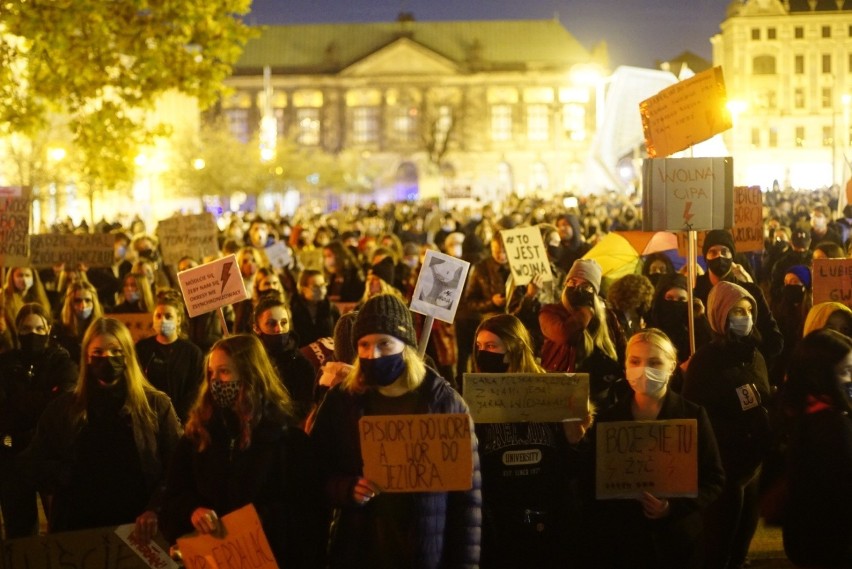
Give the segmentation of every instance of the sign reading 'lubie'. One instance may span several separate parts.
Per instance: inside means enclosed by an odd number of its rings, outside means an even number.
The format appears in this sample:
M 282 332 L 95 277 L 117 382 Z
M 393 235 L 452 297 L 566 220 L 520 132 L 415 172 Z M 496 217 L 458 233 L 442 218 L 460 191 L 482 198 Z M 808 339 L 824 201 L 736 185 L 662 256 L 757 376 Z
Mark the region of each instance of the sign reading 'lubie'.
M 248 298 L 247 293 L 238 266 L 235 255 L 232 254 L 226 257 L 182 272 L 178 274 L 179 283 L 189 315 L 193 317 Z

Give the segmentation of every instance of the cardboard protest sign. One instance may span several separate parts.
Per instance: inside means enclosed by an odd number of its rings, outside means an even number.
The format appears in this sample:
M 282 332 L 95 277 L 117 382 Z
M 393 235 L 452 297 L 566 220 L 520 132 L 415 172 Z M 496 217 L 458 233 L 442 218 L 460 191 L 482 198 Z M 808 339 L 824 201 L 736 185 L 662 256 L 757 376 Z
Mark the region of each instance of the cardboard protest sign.
M 3 569 L 40 568 L 66 568 L 154 569 L 170 569 L 177 566 L 163 564 L 160 557 L 149 554 L 141 555 L 127 544 L 116 532 L 116 528 L 103 528 L 50 534 L 43 536 L 0 541 L 0 565 Z M 156 537 L 157 547 L 160 551 L 169 547 L 161 537 Z
M 200 262 L 206 257 L 218 254 L 219 250 L 217 235 L 218 231 L 214 217 L 210 212 L 200 214 L 176 216 L 159 221 L 156 230 L 160 249 L 164 263 L 176 266 L 182 257 L 188 256 Z
M 588 412 L 589 390 L 589 374 L 550 373 L 528 374 L 466 373 L 463 377 L 463 394 L 475 423 L 550 422 L 585 419 Z
M 30 235 L 30 264 L 40 268 L 51 267 L 64 263 L 66 268 L 75 268 L 81 263 L 91 268 L 96 267 L 110 267 L 114 260 L 114 252 L 113 247 L 115 239 L 114 235 L 101 233 L 93 234 L 66 234 L 51 233 Z
M 385 492 L 439 492 L 469 490 L 472 486 L 471 418 L 466 414 L 417 414 L 413 415 L 363 416 L 359 421 L 360 443 L 364 477 L 378 485 Z
M 504 230 L 500 231 L 505 248 L 511 272 L 516 285 L 527 285 L 537 274 L 543 274 L 544 283 L 553 280 L 553 276 L 545 247 L 539 229 L 535 227 L 527 227 L 518 229 Z
M 470 263 L 436 251 L 427 251 L 413 294 L 410 309 L 415 312 L 436 318 L 452 324 L 464 288 L 464 284 L 470 267 Z
M 824 259 L 814 259 L 812 273 L 813 304 L 832 301 L 841 303 L 852 308 L 852 259 L 846 258 L 841 259 L 828 258 Z
M 116 528 L 115 533 L 121 540 L 153 569 L 178 569 L 178 565 L 173 561 L 165 550 L 153 540 L 146 543 L 138 539 L 135 534 L 135 524 L 126 524 Z
M 267 257 L 272 267 L 278 270 L 281 270 L 289 266 L 292 262 L 292 256 L 290 248 L 282 241 L 277 241 L 264 249 Z
M 733 207 L 732 158 L 679 158 L 675 159 L 648 159 L 643 162 L 643 182 L 644 194 L 642 227 L 644 231 L 681 231 L 731 228 L 733 224 Z
M 131 334 L 134 343 L 142 339 L 155 335 L 156 333 L 153 327 L 153 313 L 110 313 L 108 316 L 122 322 L 127 327 Z
M 726 107 L 727 99 L 722 67 L 715 67 L 664 89 L 657 94 L 643 101 L 639 104 L 647 150 L 650 157 L 665 157 L 711 137 L 732 127 L 732 121 L 730 113 Z
M 236 260 L 236 256 L 232 254 L 228 256 L 200 266 L 178 273 L 179 284 L 190 318 L 248 298 L 246 290 Z
M 736 186 L 734 190 L 734 214 L 733 235 L 737 252 L 763 251 L 764 247 L 763 224 L 763 195 L 759 186 Z
M 240 569 L 244 567 L 255 569 L 278 569 L 278 565 L 261 526 L 260 520 L 253 505 L 251 504 L 220 517 L 223 530 L 222 535 L 196 534 L 177 539 L 177 543 L 186 569 Z M 287 567 L 287 559 L 281 559 L 281 567 Z
M 28 239 L 31 210 L 30 187 L 0 187 L 0 265 L 8 267 L 29 265 L 29 243 Z
M 697 455 L 697 421 L 693 419 L 674 419 L 661 421 L 635 421 L 601 422 L 597 424 L 596 447 L 596 498 L 601 499 L 626 498 L 640 498 L 645 491 L 657 497 L 696 497 L 698 492 Z

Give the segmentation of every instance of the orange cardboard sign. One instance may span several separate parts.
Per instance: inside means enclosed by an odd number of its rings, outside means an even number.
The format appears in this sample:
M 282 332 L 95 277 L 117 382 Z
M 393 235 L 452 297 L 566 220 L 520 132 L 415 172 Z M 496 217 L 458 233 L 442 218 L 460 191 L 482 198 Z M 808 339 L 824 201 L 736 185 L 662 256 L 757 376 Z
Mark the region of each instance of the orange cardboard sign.
M 813 305 L 823 302 L 839 302 L 852 308 L 852 259 L 835 259 L 814 259 L 812 272 Z
M 176 540 L 186 569 L 240 569 L 244 567 L 255 569 L 278 569 L 278 565 L 261 526 L 261 522 L 253 505 L 251 504 L 221 517 L 220 523 L 223 528 L 221 535 L 195 534 Z M 286 566 L 286 560 L 281 560 L 282 566 Z

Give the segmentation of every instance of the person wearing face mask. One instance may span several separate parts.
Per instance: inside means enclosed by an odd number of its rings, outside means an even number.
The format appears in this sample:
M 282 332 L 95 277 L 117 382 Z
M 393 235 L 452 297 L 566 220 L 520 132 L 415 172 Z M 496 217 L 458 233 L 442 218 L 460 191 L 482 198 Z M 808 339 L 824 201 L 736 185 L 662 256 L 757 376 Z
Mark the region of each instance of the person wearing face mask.
M 826 206 L 821 204 L 816 204 L 813 208 L 810 214 L 811 238 L 811 243 L 810 248 L 812 252 L 817 244 L 827 241 L 832 242 L 841 247 L 843 246 L 843 241 L 841 237 L 841 233 L 836 224 L 831 218 L 832 210 Z
M 38 515 L 35 489 L 22 480 L 13 464 L 15 457 L 28 446 L 33 436 L 38 419 L 50 401 L 72 389 L 77 376 L 77 364 L 61 346 L 51 341 L 52 320 L 49 313 L 39 304 L 29 303 L 24 305 L 18 313 L 15 323 L 18 334 L 18 347 L 0 355 L 0 475 L 0 501 L 7 539 L 36 535 L 38 531 Z
M 757 346 L 767 364 L 771 365 L 774 358 L 780 354 L 783 348 L 783 336 L 771 311 L 761 288 L 753 282 L 743 267 L 732 260 L 736 252 L 733 236 L 729 230 L 711 230 L 706 234 L 703 246 L 703 253 L 708 269 L 707 273 L 696 278 L 694 294 L 706 307 L 711 290 L 721 282 L 735 283 L 747 291 L 755 303 L 754 325 L 758 333 L 754 337 L 758 342 Z
M 697 350 L 690 361 L 684 379 L 682 394 L 685 398 L 704 407 L 709 415 L 719 447 L 726 475 L 726 481 L 722 496 L 705 511 L 705 533 L 708 568 L 739 567 L 745 560 L 758 520 L 758 481 L 760 469 L 771 439 L 768 411 L 770 388 L 766 363 L 759 349 L 759 332 L 755 324 L 760 316 L 757 301 L 744 287 L 722 280 L 709 293 L 707 312 L 714 339 Z
M 38 272 L 30 267 L 9 267 L 6 272 L 6 281 L 3 288 L 3 300 L 2 305 L 5 310 L 6 323 L 14 323 L 17 315 L 23 305 L 27 303 L 38 303 L 48 311 L 52 311 L 48 296 L 41 282 Z
M 578 550 L 579 542 L 565 537 L 578 534 L 578 528 L 571 525 L 580 519 L 575 483 L 579 470 L 578 453 L 572 446 L 581 440 L 593 417 L 591 411 L 584 422 L 476 424 L 475 431 L 478 440 L 482 474 L 483 524 L 482 569 L 533 567 L 545 569 L 567 567 Z M 530 334 L 519 319 L 512 315 L 502 314 L 486 318 L 477 329 L 474 354 L 475 373 L 546 373 L 535 361 Z M 514 463 L 505 459 L 514 455 L 535 456 L 534 462 Z
M 784 421 L 783 430 L 788 442 L 787 465 L 787 490 L 782 514 L 783 542 L 786 555 L 798 567 L 835 568 L 852 566 L 852 471 L 852 339 L 829 328 L 810 333 L 802 339 L 792 356 L 786 381 L 780 392 Z
M 150 282 L 147 276 L 143 273 L 135 273 L 131 272 L 126 274 L 122 280 L 121 301 L 112 309 L 111 313 L 143 313 L 153 311 L 154 299 Z
M 181 427 L 168 396 L 152 387 L 146 380 L 138 364 L 130 331 L 118 320 L 103 317 L 93 322 L 84 337 L 82 365 L 74 390 L 60 395 L 48 406 L 40 417 L 35 435 L 29 447 L 19 457 L 21 470 L 40 488 L 52 496 L 48 520 L 51 533 L 120 525 L 135 522 L 137 535 L 145 542 L 157 533 L 165 469 L 181 434 Z
M 116 304 L 116 295 L 121 292 L 121 283 L 124 276 L 132 270 L 132 263 L 127 259 L 130 237 L 124 231 L 116 230 L 111 233 L 115 236 L 113 248 L 114 253 L 112 265 L 108 267 L 96 267 L 90 268 L 87 274 L 90 282 L 94 285 L 98 292 L 100 304 L 107 309 L 111 309 Z
M 305 569 L 321 567 L 325 513 L 315 458 L 306 435 L 299 429 L 292 414 L 292 402 L 257 338 L 250 335 L 235 335 L 217 341 L 206 358 L 206 376 L 170 465 L 165 486 L 164 505 L 161 515 L 163 534 L 171 544 L 186 533 L 221 534 L 220 517 L 249 504 L 254 504 L 278 566 Z
M 702 407 L 683 398 L 668 388 L 669 379 L 677 367 L 677 352 L 668 337 L 659 329 L 647 328 L 633 335 L 627 344 L 625 377 L 630 386 L 630 394 L 608 410 L 601 412 L 597 418 L 597 425 L 612 421 L 652 421 L 676 419 L 696 419 L 697 425 L 698 495 L 694 498 L 664 498 L 646 491 L 640 500 L 592 500 L 591 517 L 593 558 L 600 567 L 629 567 L 639 569 L 703 569 L 704 554 L 702 540 L 702 512 L 721 494 L 725 477 L 714 432 L 706 411 Z M 595 439 L 596 428 L 592 428 L 591 439 Z M 613 547 L 613 536 L 617 536 L 618 544 Z
M 65 292 L 65 296 L 61 310 L 59 320 L 54 327 L 51 334 L 55 341 L 64 347 L 69 353 L 73 361 L 80 361 L 82 340 L 89 325 L 104 314 L 95 287 L 87 282 L 77 282 L 70 285 Z
M 283 300 L 275 296 L 263 296 L 255 308 L 252 320 L 252 330 L 260 340 L 268 357 L 273 363 L 281 383 L 286 388 L 292 399 L 293 413 L 299 424 L 302 424 L 313 406 L 316 373 L 313 366 L 298 348 L 291 322 L 291 316 L 286 304 Z
M 779 298 L 773 302 L 772 309 L 773 314 L 784 337 L 784 345 L 782 351 L 774 360 L 770 368 L 770 385 L 777 387 L 783 383 L 789 361 L 796 345 L 803 336 L 804 323 L 808 313 L 813 304 L 813 297 L 811 283 L 811 270 L 805 265 L 795 265 L 787 269 L 785 276 L 785 283 Z
M 679 364 L 683 363 L 691 356 L 688 325 L 688 302 L 687 279 L 682 274 L 665 275 L 660 279 L 655 291 L 648 317 L 648 326 L 660 329 L 667 335 L 677 350 Z M 693 299 L 694 307 L 693 315 L 695 342 L 696 349 L 712 340 L 712 332 L 706 317 L 703 303 L 697 299 Z M 675 392 L 680 392 L 681 376 L 677 376 L 672 379 L 671 387 Z
M 327 284 L 323 273 L 318 270 L 305 269 L 299 276 L 298 293 L 292 297 L 290 304 L 292 316 L 292 329 L 298 331 L 298 344 L 300 348 L 308 345 L 320 338 L 331 337 L 336 323 L 340 317 L 340 310 L 327 299 Z
M 334 240 L 322 249 L 324 275 L 328 284 L 327 297 L 333 302 L 339 302 L 343 303 L 356 302 L 363 296 L 365 288 L 365 278 L 357 258 L 347 246 L 341 240 Z
M 187 339 L 185 328 L 185 307 L 182 297 L 178 291 L 168 290 L 158 294 L 153 314 L 153 328 L 156 334 L 138 341 L 136 345 L 136 352 L 139 363 L 149 383 L 169 396 L 180 421 L 185 424 L 191 406 L 195 399 L 203 374 L 203 354 L 197 346 Z
M 373 481 L 364 478 L 358 422 L 363 415 L 467 413 L 467 406 L 450 384 L 425 365 L 416 348 L 417 343 L 411 313 L 402 301 L 391 295 L 379 295 L 368 300 L 358 313 L 353 330 L 358 359 L 347 378 L 329 390 L 317 413 L 311 436 L 318 455 L 327 501 L 335 511 L 335 524 L 329 544 L 329 568 L 334 569 L 392 569 L 415 566 L 430 569 L 442 567 L 475 567 L 479 564 L 481 509 L 480 478 L 476 438 L 472 438 L 473 487 L 466 491 L 419 493 L 386 493 Z

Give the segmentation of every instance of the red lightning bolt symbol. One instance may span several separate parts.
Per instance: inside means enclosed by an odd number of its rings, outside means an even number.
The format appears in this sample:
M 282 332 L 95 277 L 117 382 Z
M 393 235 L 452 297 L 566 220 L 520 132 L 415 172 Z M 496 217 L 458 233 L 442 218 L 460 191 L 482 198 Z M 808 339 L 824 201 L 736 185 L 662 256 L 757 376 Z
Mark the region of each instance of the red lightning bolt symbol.
M 689 223 L 691 219 L 695 215 L 690 212 L 691 207 L 691 203 L 692 202 L 688 201 L 685 203 L 685 207 L 683 215 L 684 220 L 686 224 L 690 224 Z
M 222 283 L 222 288 L 220 291 L 220 295 L 224 290 L 225 286 L 228 280 L 230 272 L 230 269 L 234 262 L 227 262 L 223 264 L 223 269 L 221 277 Z

